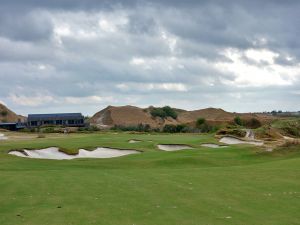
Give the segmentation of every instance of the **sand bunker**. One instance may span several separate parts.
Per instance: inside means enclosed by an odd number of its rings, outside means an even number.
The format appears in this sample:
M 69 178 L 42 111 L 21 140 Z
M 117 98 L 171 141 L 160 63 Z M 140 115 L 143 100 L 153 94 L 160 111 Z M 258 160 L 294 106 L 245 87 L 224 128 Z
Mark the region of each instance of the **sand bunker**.
M 139 153 L 138 151 L 132 150 L 123 150 L 107 148 L 98 148 L 92 151 L 84 150 L 85 149 L 80 149 L 77 155 L 69 155 L 59 151 L 59 149 L 55 147 L 51 147 L 49 148 L 38 150 L 24 150 L 23 152 L 17 151 L 13 151 L 9 152 L 9 154 L 27 158 L 48 159 L 61 160 L 65 159 L 68 160 L 78 158 L 110 158 L 124 156 L 126 155 Z
M 262 146 L 264 143 L 261 141 L 247 141 L 241 140 L 237 138 L 231 137 L 224 137 L 220 139 L 220 142 L 223 143 L 232 145 L 237 144 L 249 144 L 258 146 Z
M 175 145 L 171 144 L 161 144 L 156 146 L 161 150 L 168 151 L 175 151 L 187 149 L 193 149 L 193 148 L 187 145 L 177 145 L 173 144 Z
M 0 141 L 3 140 L 7 140 L 8 139 L 5 135 L 0 133 Z
M 131 139 L 133 140 L 129 140 L 129 143 L 138 143 L 142 141 L 133 139 Z
M 295 139 L 287 136 L 284 136 L 282 137 L 286 140 L 293 140 Z
M 204 147 L 213 148 L 224 148 L 229 147 L 224 145 L 210 144 L 203 144 L 200 146 Z

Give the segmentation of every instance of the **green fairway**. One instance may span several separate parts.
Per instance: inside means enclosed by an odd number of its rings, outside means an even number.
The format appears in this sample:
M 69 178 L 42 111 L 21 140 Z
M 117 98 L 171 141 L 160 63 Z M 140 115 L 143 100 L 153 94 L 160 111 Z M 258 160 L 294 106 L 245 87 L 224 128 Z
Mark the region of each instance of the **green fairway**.
M 300 224 L 300 149 L 284 153 L 264 153 L 260 148 L 247 145 L 240 145 L 217 149 L 200 147 L 204 143 L 218 143 L 212 134 L 203 135 L 197 134 L 134 134 L 109 132 L 107 133 L 79 134 L 63 135 L 59 134 L 46 135 L 46 138 L 9 139 L 0 143 L 0 225 L 7 225 L 83 225 L 87 224 L 124 225 L 220 225 L 228 224 L 241 225 L 292 225 Z M 110 147 L 141 150 L 142 154 L 131 155 L 118 158 L 103 159 L 46 160 L 21 158 L 7 154 L 8 150 L 25 148 L 36 149 L 56 146 L 70 153 L 76 153 L 79 148 L 92 149 L 99 147 Z M 172 152 L 157 150 L 157 144 L 187 144 L 195 149 Z M 132 139 L 142 140 L 138 143 L 127 143 Z

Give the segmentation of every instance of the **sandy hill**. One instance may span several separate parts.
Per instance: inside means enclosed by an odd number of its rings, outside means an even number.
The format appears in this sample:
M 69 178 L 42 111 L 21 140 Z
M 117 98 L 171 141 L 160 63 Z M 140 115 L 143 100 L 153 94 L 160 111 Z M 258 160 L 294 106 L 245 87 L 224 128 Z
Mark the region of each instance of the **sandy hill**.
M 18 115 L 6 107 L 5 105 L 1 104 L 0 105 L 0 122 L 13 122 L 24 121 L 25 117 L 24 117 L 20 115 Z
M 178 115 L 176 120 L 169 117 L 165 119 L 157 118 L 153 118 L 150 113 L 150 112 L 153 107 L 151 106 L 145 109 L 133 106 L 121 106 L 117 107 L 113 106 L 108 106 L 108 107 L 95 114 L 90 120 L 91 124 L 100 127 L 110 127 L 116 125 L 130 126 L 131 125 L 137 125 L 141 123 L 148 124 L 152 127 L 161 127 L 167 124 L 184 124 L 195 125 L 196 120 L 199 118 L 205 118 L 208 122 L 212 124 L 229 123 L 233 122 L 234 118 L 239 115 L 243 119 L 248 120 L 246 119 L 256 118 L 263 122 L 271 120 L 272 118 L 263 115 L 257 114 L 251 114 L 233 113 L 227 112 L 222 109 L 212 108 L 190 111 L 179 109 L 175 109 Z
M 125 125 L 123 126 L 136 125 L 140 123 L 147 124 L 148 124 L 152 127 L 156 127 L 156 123 L 155 121 L 147 111 L 137 107 L 131 106 L 122 106 L 118 107 L 112 106 L 108 106 L 108 107 L 95 114 L 90 120 L 91 124 L 93 124 L 101 127 L 117 125 Z
M 168 117 L 168 118 L 164 119 L 158 118 L 153 118 L 150 113 L 151 107 L 144 109 L 137 107 L 127 105 L 129 106 L 110 106 L 98 112 L 90 119 L 90 123 L 99 127 L 111 127 L 115 125 L 121 125 L 126 126 L 142 124 L 149 124 L 152 128 L 164 126 L 166 124 L 178 124 L 178 121 Z
M 204 109 L 192 111 L 186 111 L 179 114 L 177 120 L 182 123 L 191 123 L 195 121 L 199 118 L 204 118 L 208 121 L 219 121 L 228 122 L 233 120 L 236 114 L 227 112 L 222 109 L 212 108 L 206 108 L 208 109 Z

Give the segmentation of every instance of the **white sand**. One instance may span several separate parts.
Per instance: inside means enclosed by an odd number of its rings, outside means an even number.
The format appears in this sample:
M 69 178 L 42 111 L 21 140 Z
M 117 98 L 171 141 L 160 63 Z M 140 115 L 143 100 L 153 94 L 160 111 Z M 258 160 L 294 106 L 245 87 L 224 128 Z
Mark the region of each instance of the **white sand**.
M 55 147 L 51 147 L 49 148 L 37 150 L 24 150 L 25 154 L 21 152 L 17 151 L 13 151 L 9 152 L 9 154 L 14 155 L 21 157 L 31 158 L 46 159 L 50 159 L 61 160 L 66 159 L 68 160 L 78 158 L 109 158 L 118 157 L 126 155 L 139 153 L 138 151 L 132 150 L 123 150 L 107 148 L 98 148 L 92 151 L 89 151 L 84 149 L 80 149 L 78 154 L 76 155 L 69 155 L 59 151 L 59 149 Z
M 0 133 L 0 141 L 3 140 L 7 140 L 8 139 L 4 134 Z
M 247 141 L 241 140 L 237 138 L 231 137 L 224 137 L 220 139 L 221 144 L 222 143 L 235 145 L 233 144 L 249 144 L 253 145 L 262 146 L 264 143 L 261 141 Z
M 246 132 L 245 138 L 250 140 L 254 140 L 255 139 L 255 135 L 253 131 L 249 129 L 247 129 Z
M 133 140 L 129 140 L 129 143 L 137 143 L 142 142 L 140 140 L 136 140 L 132 139 Z
M 160 150 L 169 151 L 175 151 L 187 149 L 193 149 L 193 148 L 187 145 L 177 145 L 159 144 L 161 145 L 157 145 Z
M 229 146 L 225 146 L 214 144 L 204 144 L 200 145 L 203 147 L 216 148 L 225 148 Z
M 293 140 L 295 139 L 287 136 L 284 136 L 282 137 L 286 140 Z
M 141 153 L 135 150 L 123 150 L 108 148 L 97 148 L 96 150 L 90 151 L 82 149 L 79 150 L 78 158 L 110 158 L 123 156 L 127 155 Z

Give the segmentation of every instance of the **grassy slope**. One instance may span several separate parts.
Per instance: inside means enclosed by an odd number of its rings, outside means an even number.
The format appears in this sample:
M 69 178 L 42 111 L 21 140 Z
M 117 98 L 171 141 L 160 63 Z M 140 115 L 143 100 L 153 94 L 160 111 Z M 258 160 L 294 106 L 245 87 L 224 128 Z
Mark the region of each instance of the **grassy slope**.
M 154 135 L 118 134 L 109 133 L 105 134 L 93 134 L 62 136 L 23 141 L 10 141 L 0 142 L 0 225 L 35 224 L 103 224 L 108 225 L 112 224 L 125 225 L 162 224 L 166 225 L 205 224 L 223 225 L 228 224 L 255 224 L 267 225 L 300 224 L 299 210 L 300 206 L 300 156 L 297 152 L 293 154 L 257 154 L 257 149 L 247 146 L 238 146 L 225 149 L 215 149 L 201 148 L 199 144 L 214 141 L 211 135 Z M 6 154 L 8 149 L 46 147 L 49 146 L 58 146 L 73 152 L 80 148 L 93 148 L 97 146 L 106 146 L 122 148 L 135 148 L 146 152 L 142 154 L 110 159 L 80 159 L 68 161 L 25 159 L 12 156 Z M 155 149 L 156 143 L 171 143 L 190 144 L 197 149 L 175 152 L 163 152 Z M 139 139 L 145 142 L 133 144 L 128 143 L 128 139 Z

